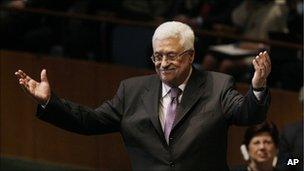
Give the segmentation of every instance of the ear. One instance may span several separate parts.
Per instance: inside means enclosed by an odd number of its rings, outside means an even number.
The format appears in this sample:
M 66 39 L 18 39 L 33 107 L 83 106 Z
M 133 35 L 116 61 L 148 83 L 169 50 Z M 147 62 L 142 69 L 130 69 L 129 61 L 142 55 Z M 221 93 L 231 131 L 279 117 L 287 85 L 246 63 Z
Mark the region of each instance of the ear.
M 195 51 L 193 50 L 190 54 L 189 52 L 190 57 L 189 58 L 189 62 L 192 64 L 194 60 L 195 55 Z

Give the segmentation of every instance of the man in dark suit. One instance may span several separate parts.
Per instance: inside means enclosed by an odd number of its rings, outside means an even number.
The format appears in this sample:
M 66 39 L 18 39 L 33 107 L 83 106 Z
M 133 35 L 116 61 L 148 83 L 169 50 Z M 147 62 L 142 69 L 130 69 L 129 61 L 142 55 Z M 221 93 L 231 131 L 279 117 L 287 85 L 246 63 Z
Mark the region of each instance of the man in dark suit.
M 152 58 L 157 74 L 132 78 L 122 81 L 116 94 L 113 99 L 105 102 L 95 110 L 58 98 L 51 90 L 45 70 L 41 71 L 41 82 L 36 82 L 19 69 L 15 74 L 19 77 L 19 84 L 39 103 L 37 116 L 41 119 L 64 129 L 82 134 L 101 134 L 119 131 L 122 136 L 134 170 L 198 170 L 215 171 L 228 170 L 226 159 L 227 135 L 228 128 L 231 124 L 242 125 L 250 125 L 259 123 L 265 120 L 270 101 L 269 92 L 266 86 L 266 80 L 271 68 L 269 57 L 266 52 L 260 53 L 253 61 L 255 72 L 252 81 L 252 85 L 246 96 L 242 96 L 234 88 L 233 78 L 227 75 L 213 72 L 201 72 L 191 67 L 194 57 L 194 35 L 192 30 L 189 26 L 179 22 L 165 22 L 156 29 L 152 40 L 154 52 Z

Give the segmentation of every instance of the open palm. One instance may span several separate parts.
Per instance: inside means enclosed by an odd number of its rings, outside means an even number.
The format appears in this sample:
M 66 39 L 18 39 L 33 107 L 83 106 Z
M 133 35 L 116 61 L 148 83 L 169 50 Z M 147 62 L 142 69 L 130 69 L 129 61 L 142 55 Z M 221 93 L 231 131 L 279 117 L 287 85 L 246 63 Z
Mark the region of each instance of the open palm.
M 50 97 L 51 92 L 50 85 L 47 78 L 46 71 L 44 68 L 41 72 L 41 82 L 38 82 L 30 77 L 25 73 L 21 70 L 18 70 L 15 74 L 19 79 L 19 83 L 28 95 L 30 96 L 36 101 L 40 104 L 46 104 Z

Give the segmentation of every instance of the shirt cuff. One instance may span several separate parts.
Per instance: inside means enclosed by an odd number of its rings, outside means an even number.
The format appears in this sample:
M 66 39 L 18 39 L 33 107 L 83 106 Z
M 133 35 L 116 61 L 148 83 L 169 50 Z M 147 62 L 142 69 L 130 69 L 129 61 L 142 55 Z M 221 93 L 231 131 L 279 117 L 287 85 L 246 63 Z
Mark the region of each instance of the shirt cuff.
M 262 101 L 261 100 L 263 96 L 265 91 L 257 91 L 253 90 L 253 92 L 255 96 L 258 100 L 258 101 Z
M 41 104 L 40 106 L 44 109 L 45 109 L 50 100 L 50 97 L 45 104 Z

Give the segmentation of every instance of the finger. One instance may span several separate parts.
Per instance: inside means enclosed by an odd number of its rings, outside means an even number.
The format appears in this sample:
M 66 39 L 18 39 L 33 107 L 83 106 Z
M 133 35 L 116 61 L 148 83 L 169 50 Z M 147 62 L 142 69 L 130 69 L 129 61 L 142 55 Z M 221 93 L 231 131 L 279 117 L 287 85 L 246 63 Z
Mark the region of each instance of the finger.
M 41 72 L 41 81 L 44 82 L 48 82 L 46 70 L 44 68 Z
M 19 78 L 21 77 L 18 72 L 13 73 Z
M 261 52 L 257 55 L 258 57 L 257 58 L 259 62 L 265 61 L 264 60 L 264 54 L 265 53 Z
M 18 70 L 18 76 L 19 74 L 21 78 L 27 80 L 25 81 L 30 81 L 31 80 L 31 76 L 30 78 L 26 73 L 21 70 Z
M 269 72 L 270 74 L 271 68 L 271 64 L 269 56 L 267 52 L 265 50 L 262 54 L 263 60 L 262 59 L 261 63 L 259 63 L 263 68 L 265 76 L 268 76 Z
M 23 77 L 21 73 L 22 72 L 18 72 L 21 70 L 19 70 L 15 72 L 15 74 L 18 78 L 22 78 Z
M 25 85 L 27 84 L 27 81 L 25 79 L 21 78 L 20 77 L 19 82 L 20 84 Z
M 265 66 L 264 64 L 261 64 L 260 71 L 261 74 L 260 75 L 261 78 L 264 79 L 266 75 L 266 71 Z
M 272 68 L 271 64 L 271 60 L 267 52 L 265 54 L 266 58 L 266 62 L 270 73 L 271 70 L 271 66 Z
M 263 64 L 265 69 L 265 73 L 267 77 L 268 76 L 271 70 L 271 65 L 267 59 Z
M 257 73 L 258 77 L 258 78 L 263 79 L 265 76 L 266 71 L 265 73 L 265 68 L 263 64 L 264 63 L 261 63 L 259 59 L 261 57 L 257 56 L 255 60 L 253 61 L 255 72 L 256 75 Z
M 265 52 L 266 60 L 269 62 L 271 62 L 269 55 L 266 50 Z
M 20 84 L 23 91 L 27 93 L 30 93 L 30 88 L 28 84 L 23 81 L 25 80 L 21 80 L 20 82 L 19 80 L 19 84 Z
M 26 78 L 27 75 L 21 70 L 18 70 L 18 72 L 21 76 L 21 78 Z
M 269 73 L 269 67 L 267 63 L 268 62 L 264 62 L 263 64 L 264 76 L 267 77 Z
M 28 88 L 29 90 L 29 85 L 27 83 L 24 79 L 19 79 L 19 83 L 23 89 L 27 90 Z
M 268 62 L 267 61 L 267 57 L 268 55 L 266 51 L 262 52 L 261 52 L 257 55 L 256 59 L 259 66 L 260 67 L 262 67 L 264 63 Z
M 255 71 L 260 72 L 260 68 L 258 63 L 256 59 L 254 59 L 253 62 L 252 61 Z
M 27 82 L 28 82 L 32 79 L 28 76 L 25 77 L 27 78 L 23 79 Z
M 25 83 L 27 83 L 32 79 L 28 76 L 24 77 L 24 75 L 19 78 L 20 79 Z
M 254 60 L 257 67 L 260 67 L 260 62 L 261 58 L 260 60 L 261 57 L 258 55 L 257 55 Z

